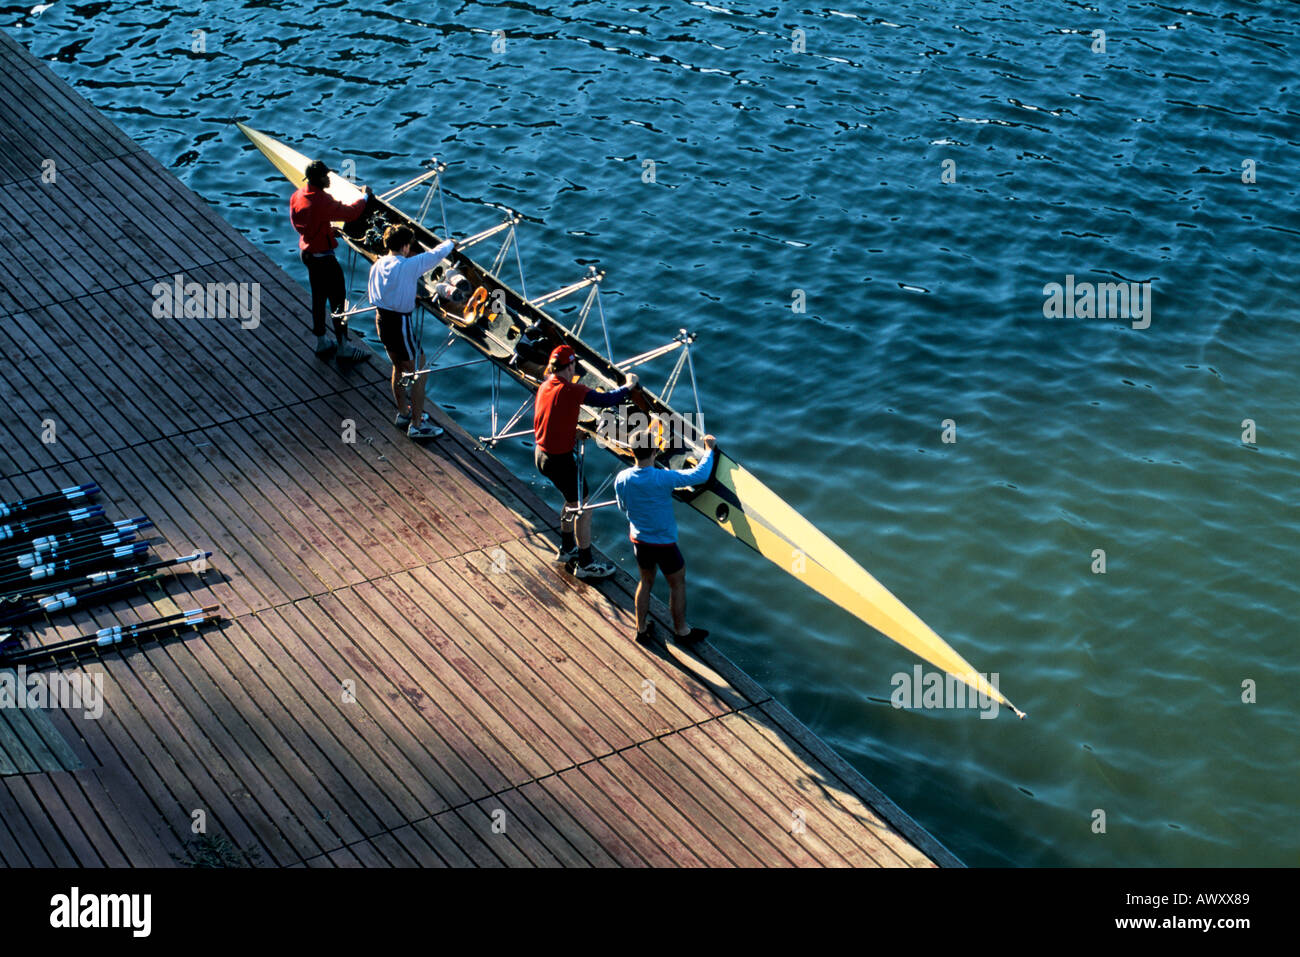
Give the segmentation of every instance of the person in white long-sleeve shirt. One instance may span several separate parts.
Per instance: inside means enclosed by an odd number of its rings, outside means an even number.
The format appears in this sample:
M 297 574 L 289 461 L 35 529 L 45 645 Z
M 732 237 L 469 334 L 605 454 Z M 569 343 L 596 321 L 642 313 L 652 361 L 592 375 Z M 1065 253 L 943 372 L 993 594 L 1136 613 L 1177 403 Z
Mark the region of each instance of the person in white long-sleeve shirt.
M 406 225 L 388 226 L 383 238 L 388 254 L 375 261 L 370 270 L 367 286 L 369 300 L 376 308 L 376 331 L 393 365 L 391 383 L 397 414 L 394 424 L 398 427 L 406 427 L 408 436 L 414 439 L 436 438 L 444 431 L 430 424 L 424 410 L 425 376 L 417 376 L 408 397 L 401 385 L 402 377 L 414 373 L 420 348 L 412 332 L 411 315 L 414 310 L 419 279 L 454 251 L 454 243 L 448 239 L 433 250 L 410 254 L 414 243 L 414 232 Z

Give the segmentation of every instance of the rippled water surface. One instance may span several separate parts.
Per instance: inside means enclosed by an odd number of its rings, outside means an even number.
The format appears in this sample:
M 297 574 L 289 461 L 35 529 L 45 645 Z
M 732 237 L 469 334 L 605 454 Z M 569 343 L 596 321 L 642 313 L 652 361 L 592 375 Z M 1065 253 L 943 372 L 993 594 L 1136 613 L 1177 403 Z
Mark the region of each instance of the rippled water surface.
M 0 22 L 298 278 L 285 186 L 231 125 L 243 119 L 383 189 L 411 177 L 430 154 L 449 160 L 447 221 L 462 236 L 500 220 L 484 203 L 518 209 L 529 292 L 562 286 L 598 260 L 609 272 L 605 304 L 617 356 L 643 351 L 686 326 L 700 333 L 696 365 L 707 424 L 731 453 L 845 547 L 1031 715 L 894 710 L 890 678 L 914 659 L 692 515 L 681 516 L 694 616 L 719 646 L 969 864 L 1298 864 L 1296 570 L 1299 325 L 1299 5 L 1222 2 L 1109 4 L 900 2 L 818 10 L 799 3 L 524 3 L 57 2 L 37 8 L 0 5 Z M 1043 285 L 1077 281 L 1152 283 L 1150 327 L 1120 318 L 1045 318 Z M 474 431 L 486 428 L 487 375 L 468 370 L 440 378 L 435 395 Z M 600 540 L 621 556 L 624 527 L 607 511 L 597 523 Z M 531 480 L 526 448 L 502 453 Z M 1095 810 L 1106 811 L 1106 834 L 1092 833 Z M 1093 574 L 1095 549 L 1106 552 L 1106 574 Z M 794 289 L 806 294 L 807 312 L 792 311 Z M 1257 703 L 1242 703 L 1244 681 L 1257 687 Z

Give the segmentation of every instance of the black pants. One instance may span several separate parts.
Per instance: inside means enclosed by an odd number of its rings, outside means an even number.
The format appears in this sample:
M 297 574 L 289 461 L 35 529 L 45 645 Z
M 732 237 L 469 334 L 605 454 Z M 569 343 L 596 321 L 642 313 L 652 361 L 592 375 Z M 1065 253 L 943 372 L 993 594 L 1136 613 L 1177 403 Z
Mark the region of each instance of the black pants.
M 300 257 L 307 267 L 312 299 L 313 334 L 319 337 L 325 335 L 326 300 L 332 312 L 343 312 L 345 304 L 345 284 L 343 270 L 335 256 L 316 256 L 303 252 Z M 335 335 L 341 340 L 345 335 L 346 320 L 336 318 L 333 323 Z

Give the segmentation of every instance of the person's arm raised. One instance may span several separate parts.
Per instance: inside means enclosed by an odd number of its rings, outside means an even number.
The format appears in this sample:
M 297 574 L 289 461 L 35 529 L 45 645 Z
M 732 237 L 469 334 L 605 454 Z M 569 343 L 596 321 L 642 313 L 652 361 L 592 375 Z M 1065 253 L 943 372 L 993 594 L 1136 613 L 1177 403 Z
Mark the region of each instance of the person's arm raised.
M 716 439 L 711 434 L 705 436 L 702 441 L 706 451 L 704 458 L 693 468 L 681 471 L 671 471 L 670 473 L 673 477 L 673 487 L 678 488 L 687 487 L 708 479 L 712 470 L 713 460 L 715 455 Z

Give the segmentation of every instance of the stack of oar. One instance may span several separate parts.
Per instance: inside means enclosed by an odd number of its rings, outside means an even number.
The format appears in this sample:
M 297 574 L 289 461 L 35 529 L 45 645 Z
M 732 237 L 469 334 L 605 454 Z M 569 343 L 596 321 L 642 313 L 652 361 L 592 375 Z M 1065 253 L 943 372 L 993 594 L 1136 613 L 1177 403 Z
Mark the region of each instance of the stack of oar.
M 54 644 L 27 649 L 17 648 L 21 636 L 15 626 L 50 618 L 69 609 L 99 605 L 161 579 L 165 570 L 208 558 L 212 552 L 201 551 L 171 559 L 143 560 L 157 539 L 135 540 L 137 532 L 153 525 L 145 516 L 107 524 L 102 506 L 83 504 L 101 491 L 94 482 L 0 506 L 0 520 L 14 519 L 0 526 L 0 665 L 57 658 L 60 654 L 114 645 L 125 639 L 144 640 L 218 619 L 215 606 L 188 611 L 133 625 L 108 628 Z
M 130 639 L 138 642 L 165 636 L 176 631 L 199 627 L 203 624 L 220 620 L 218 605 L 212 605 L 129 625 L 117 625 L 104 628 L 66 640 L 34 648 L 0 653 L 0 664 L 7 665 L 28 664 L 75 653 L 81 651 L 102 650 Z

